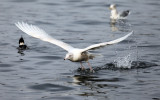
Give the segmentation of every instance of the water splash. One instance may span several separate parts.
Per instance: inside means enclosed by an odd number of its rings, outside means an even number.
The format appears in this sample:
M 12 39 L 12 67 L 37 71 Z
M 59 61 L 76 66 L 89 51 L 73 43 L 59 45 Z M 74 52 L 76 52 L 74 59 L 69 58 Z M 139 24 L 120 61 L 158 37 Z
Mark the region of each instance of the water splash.
M 129 53 L 129 54 L 123 57 L 118 57 L 118 58 L 114 60 L 115 67 L 120 68 L 129 68 L 130 69 L 132 64 L 132 60 L 133 61 L 131 57 L 131 53 Z
M 114 60 L 113 64 L 114 62 L 115 67 L 120 68 L 124 68 L 131 69 L 132 67 L 132 62 L 134 61 L 138 61 L 138 53 L 137 44 L 134 44 L 137 42 L 130 44 L 130 41 L 128 41 L 128 43 L 129 47 L 125 47 L 128 48 L 125 50 L 127 51 L 123 53 L 123 56 L 119 57 L 120 54 L 119 54 L 117 50 L 115 50 L 115 52 L 117 56 L 118 57 Z
M 90 75 L 96 73 L 101 70 L 126 70 L 137 69 L 142 68 L 142 69 L 151 67 L 158 66 L 156 63 L 149 62 L 143 61 L 138 61 L 130 60 L 126 59 L 128 58 L 128 54 L 127 56 L 116 59 L 115 62 L 108 63 L 102 66 L 93 67 L 94 73 L 90 72 L 90 70 L 91 69 L 87 68 L 84 70 L 83 70 L 80 68 L 79 68 L 75 71 L 79 73 L 82 75 Z

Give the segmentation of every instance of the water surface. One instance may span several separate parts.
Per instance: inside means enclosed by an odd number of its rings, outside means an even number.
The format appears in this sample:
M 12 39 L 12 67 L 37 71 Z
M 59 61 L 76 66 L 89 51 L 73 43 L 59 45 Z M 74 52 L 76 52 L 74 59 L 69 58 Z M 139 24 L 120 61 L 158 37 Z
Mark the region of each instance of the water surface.
M 160 100 L 160 77 L 159 79 L 160 71 L 160 51 L 160 33 L 159 35 L 160 27 L 160 4 L 159 0 L 122 0 L 120 1 L 116 0 L 114 1 L 98 0 L 26 0 L 2 0 L 0 4 L 0 40 L 1 38 L 0 47 L 0 98 L 3 100 L 9 100 L 13 99 L 20 100 L 97 100 Z M 55 38 L 70 44 L 75 47 L 83 48 L 92 44 L 111 40 L 125 35 L 134 29 L 134 34 L 121 43 L 93 51 L 95 53 L 100 53 L 105 56 L 90 61 L 92 66 L 95 68 L 95 73 L 81 72 L 77 69 L 80 67 L 80 63 L 73 63 L 69 61 L 64 61 L 63 59 L 66 53 L 64 50 L 56 46 L 31 37 L 25 34 L 13 24 L 18 21 L 24 21 L 28 23 L 36 25 L 43 29 Z M 109 19 L 110 13 L 108 6 L 113 3 L 117 4 L 118 11 L 121 11 L 127 9 L 131 10 L 131 14 L 129 15 L 128 19 L 124 21 L 120 21 L 115 24 L 111 24 Z M 115 63 L 120 57 L 123 63 L 127 56 L 127 61 L 135 61 L 137 65 L 131 64 L 133 68 L 129 69 L 118 68 L 114 66 Z M 25 54 L 19 54 L 17 49 L 18 45 L 18 41 L 22 34 L 26 43 L 30 49 L 23 52 Z M 83 65 L 87 68 L 87 64 Z

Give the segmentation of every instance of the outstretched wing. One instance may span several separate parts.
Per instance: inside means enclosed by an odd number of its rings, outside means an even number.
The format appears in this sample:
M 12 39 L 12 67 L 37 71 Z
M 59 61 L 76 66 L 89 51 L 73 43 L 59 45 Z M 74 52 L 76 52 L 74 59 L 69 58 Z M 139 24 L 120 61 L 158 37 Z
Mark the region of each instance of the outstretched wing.
M 109 41 L 110 42 L 105 42 L 97 44 L 94 44 L 86 48 L 82 49 L 82 52 L 90 50 L 97 49 L 101 47 L 103 47 L 107 45 L 111 45 L 122 41 L 126 39 L 128 37 L 133 33 L 133 31 L 128 34 L 122 37 L 115 40 Z
M 130 11 L 129 10 L 125 10 L 127 11 L 124 11 L 120 13 L 120 17 L 127 17 L 129 15 Z
M 58 46 L 66 50 L 66 51 L 70 51 L 70 50 L 74 48 L 68 44 L 56 39 L 55 39 L 49 35 L 42 29 L 39 28 L 39 27 L 32 25 L 28 25 L 27 23 L 21 22 L 23 23 L 17 22 L 19 23 L 15 23 L 16 26 L 25 33 L 33 37 L 41 39 L 41 40 L 49 42 Z

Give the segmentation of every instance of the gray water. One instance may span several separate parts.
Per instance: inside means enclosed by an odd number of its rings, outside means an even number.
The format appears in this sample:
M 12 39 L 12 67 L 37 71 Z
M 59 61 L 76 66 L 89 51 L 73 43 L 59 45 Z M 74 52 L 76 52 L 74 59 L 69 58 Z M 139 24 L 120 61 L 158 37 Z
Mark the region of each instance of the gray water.
M 160 48 L 160 10 L 160 0 L 116 0 L 112 1 L 102 0 L 1 0 L 0 3 L 0 59 L 0 99 L 3 100 L 160 100 Z M 125 35 L 134 29 L 134 34 L 121 43 L 120 43 L 97 50 L 91 52 L 96 53 L 101 53 L 103 56 L 90 61 L 91 65 L 96 69 L 95 73 L 82 73 L 77 69 L 80 67 L 80 63 L 75 63 L 68 61 L 64 61 L 63 59 L 66 53 L 63 49 L 51 44 L 32 37 L 27 35 L 18 29 L 14 24 L 19 21 L 22 21 L 36 25 L 44 30 L 55 38 L 70 44 L 75 47 L 83 48 L 95 43 L 103 42 L 115 39 Z M 116 24 L 111 24 L 109 19 L 110 13 L 108 6 L 113 3 L 117 4 L 118 11 L 128 9 L 132 11 L 127 20 L 117 22 Z M 122 58 L 121 61 L 127 57 L 128 62 L 133 61 L 139 65 L 137 67 L 131 63 L 134 68 L 129 68 L 129 65 L 120 67 L 126 67 L 129 69 L 117 68 L 117 65 L 111 68 L 107 68 L 110 63 L 114 63 L 117 59 Z M 30 49 L 23 52 L 25 54 L 19 54 L 17 49 L 18 45 L 18 41 L 21 36 L 23 36 L 26 43 Z M 88 68 L 87 64 L 83 65 Z

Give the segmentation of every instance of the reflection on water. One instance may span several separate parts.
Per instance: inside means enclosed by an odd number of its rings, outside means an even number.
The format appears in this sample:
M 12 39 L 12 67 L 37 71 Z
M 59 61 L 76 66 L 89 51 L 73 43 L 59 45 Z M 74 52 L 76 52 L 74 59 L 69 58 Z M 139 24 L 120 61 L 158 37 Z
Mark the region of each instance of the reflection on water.
M 113 91 L 117 90 L 117 93 L 119 89 L 129 89 L 133 87 L 126 87 L 126 83 L 125 85 L 124 83 L 129 81 L 130 79 L 122 77 L 118 77 L 112 76 L 108 77 L 107 75 L 98 76 L 101 71 L 108 70 L 121 70 L 123 72 L 124 70 L 124 72 L 128 70 L 129 71 L 136 68 L 137 69 L 141 68 L 146 69 L 146 68 L 158 66 L 157 64 L 148 62 L 138 61 L 133 61 L 131 65 L 131 68 L 132 69 L 124 68 L 125 67 L 121 68 L 117 67 L 114 63 L 109 63 L 107 64 L 103 67 L 96 67 L 93 69 L 97 72 L 95 73 L 89 73 L 89 69 L 86 69 L 85 73 L 79 70 L 77 70 L 79 74 L 73 76 L 72 79 L 72 84 L 75 86 L 83 86 L 84 88 L 84 90 L 80 93 L 76 93 L 76 95 L 87 97 L 93 96 L 97 96 L 97 98 L 99 98 L 99 96 L 106 94 L 104 95 L 107 95 L 103 98 L 108 98 L 108 91 Z M 145 84 L 138 80 L 139 81 L 135 83 L 141 84 Z M 125 95 L 128 92 L 121 93 Z M 147 85 L 146 83 L 145 85 Z
M 65 91 L 72 90 L 72 88 L 64 86 L 54 84 L 46 83 L 44 84 L 38 84 L 30 86 L 29 88 L 37 90 L 48 91 L 54 92 L 61 91 Z
M 115 32 L 119 31 L 126 32 L 133 31 L 131 24 L 127 21 L 127 19 L 116 20 L 114 19 L 110 19 L 110 26 L 112 31 Z
M 116 20 L 112 19 L 111 21 L 110 19 L 110 26 L 112 31 L 115 32 L 113 31 L 118 31 L 119 30 L 117 26 L 116 25 Z
M 101 91 L 102 87 L 104 90 L 105 88 L 108 89 L 113 88 L 111 89 L 116 88 L 123 87 L 123 86 L 116 84 L 112 84 L 113 81 L 113 83 L 116 82 L 124 81 L 124 79 L 120 78 L 115 78 L 103 79 L 93 75 L 76 75 L 74 76 L 73 77 L 73 83 L 79 85 L 85 86 L 89 88 L 91 91 L 87 91 L 77 95 L 84 96 L 96 96 L 98 94 L 107 94 L 107 90 L 103 91 Z
M 92 75 L 74 75 L 73 80 L 74 83 L 80 85 L 81 85 L 87 82 L 118 82 L 123 80 L 124 82 L 124 79 L 120 78 L 115 78 L 103 79 L 99 77 Z
M 26 55 L 24 54 L 24 50 L 18 50 L 18 53 L 22 55 L 20 56 L 22 56 Z

